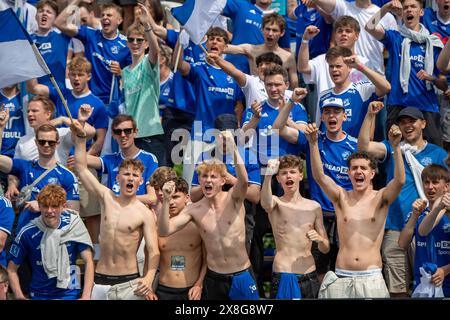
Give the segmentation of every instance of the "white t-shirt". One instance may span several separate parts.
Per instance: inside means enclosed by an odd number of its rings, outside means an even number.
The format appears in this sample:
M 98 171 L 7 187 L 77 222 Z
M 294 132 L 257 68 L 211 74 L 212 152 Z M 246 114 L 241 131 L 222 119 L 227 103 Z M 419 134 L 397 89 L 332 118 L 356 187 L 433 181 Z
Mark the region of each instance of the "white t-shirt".
M 24 8 L 23 14 L 23 18 L 25 22 L 26 20 L 26 29 L 31 35 L 31 33 L 35 33 L 38 29 L 36 18 L 37 9 L 33 5 L 29 4 L 24 1 L 19 1 L 19 8 L 23 10 Z M 14 11 L 14 7 L 15 1 L 13 0 L 0 0 L 0 11 L 6 10 L 10 8 Z
M 384 74 L 383 51 L 383 44 L 365 31 L 365 24 L 381 9 L 377 6 L 373 5 L 368 8 L 360 8 L 356 6 L 354 2 L 350 3 L 343 0 L 336 0 L 336 4 L 335 8 L 331 14 L 335 20 L 340 17 L 346 15 L 353 17 L 359 22 L 361 31 L 358 40 L 355 45 L 356 53 L 372 62 L 375 71 Z M 380 25 L 386 30 L 392 29 L 397 30 L 397 24 L 395 18 L 389 13 L 384 16 L 379 25 Z
M 39 156 L 37 146 L 35 140 L 35 134 L 34 132 L 21 137 L 17 143 L 15 150 L 14 158 L 29 160 L 38 160 Z M 70 150 L 73 145 L 71 137 L 71 132 L 69 128 L 57 128 L 59 135 L 60 144 L 57 148 L 56 153 L 56 158 L 59 163 L 66 165 Z
M 245 74 L 246 80 L 245 85 L 241 87 L 246 99 L 246 107 L 250 107 L 255 100 L 259 102 L 267 100 L 268 96 L 265 87 L 264 82 L 257 76 Z

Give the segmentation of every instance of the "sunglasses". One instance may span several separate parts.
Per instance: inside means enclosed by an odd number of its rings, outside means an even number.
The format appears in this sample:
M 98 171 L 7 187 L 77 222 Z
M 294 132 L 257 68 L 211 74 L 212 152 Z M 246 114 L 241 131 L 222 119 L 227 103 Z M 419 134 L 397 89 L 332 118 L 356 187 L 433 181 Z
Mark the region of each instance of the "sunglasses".
M 128 36 L 127 41 L 131 43 L 136 43 L 140 44 L 144 42 L 145 39 L 143 38 L 137 38 L 129 37 Z
M 45 146 L 47 144 L 51 147 L 55 146 L 57 143 L 57 141 L 52 140 L 48 140 L 38 139 L 37 141 L 40 146 Z
M 114 129 L 112 130 L 114 134 L 120 136 L 124 131 L 125 135 L 129 135 L 134 132 L 134 128 L 127 128 L 123 129 Z

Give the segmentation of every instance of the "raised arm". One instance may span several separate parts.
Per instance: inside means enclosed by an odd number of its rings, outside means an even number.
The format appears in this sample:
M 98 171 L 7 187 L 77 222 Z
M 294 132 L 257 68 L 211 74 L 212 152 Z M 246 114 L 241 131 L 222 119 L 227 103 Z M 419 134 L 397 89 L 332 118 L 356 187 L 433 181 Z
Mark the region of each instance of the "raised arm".
M 414 230 L 418 219 L 421 213 L 425 210 L 427 206 L 427 202 L 422 199 L 416 199 L 412 205 L 412 211 L 410 217 L 408 221 L 404 227 L 401 232 L 398 240 L 398 244 L 402 249 L 407 250 L 411 243 L 412 239 L 414 235 Z
M 249 52 L 251 51 L 252 45 L 248 44 L 233 45 L 229 44 L 226 48 L 224 52 L 226 54 L 242 54 L 247 56 L 248 57 L 250 56 Z
M 248 175 L 245 166 L 244 162 L 239 153 L 239 150 L 236 145 L 233 134 L 229 131 L 225 131 L 221 133 L 222 138 L 225 142 L 227 152 L 232 153 L 235 166 L 237 182 L 234 185 L 231 190 L 232 194 L 231 195 L 233 199 L 237 200 L 242 201 L 246 198 L 248 187 Z
M 50 96 L 49 95 L 49 87 L 38 83 L 37 79 L 31 79 L 27 81 L 26 82 L 26 88 L 27 92 L 28 92 L 35 95 L 42 95 L 46 97 Z
M 184 61 L 183 56 L 184 56 L 183 49 L 181 46 L 180 42 L 180 38 L 178 38 L 177 42 L 173 51 L 175 53 L 181 50 L 181 52 L 179 58 L 178 65 L 176 61 L 177 57 L 177 54 L 173 54 L 172 57 L 172 63 L 175 67 L 176 64 L 178 69 L 173 72 L 179 71 L 183 76 L 187 76 L 189 74 L 191 67 L 190 63 Z
M 362 124 L 358 138 L 358 150 L 365 151 L 369 153 L 378 159 L 384 159 L 387 151 L 385 146 L 383 143 L 370 141 L 370 138 L 372 130 L 375 126 L 376 115 L 384 106 L 383 102 L 378 101 L 374 101 L 369 104 L 367 113 Z
M 314 4 L 322 9 L 325 13 L 330 14 L 333 12 L 336 6 L 336 1 L 338 0 L 311 0 Z M 308 1 L 310 0 L 306 0 Z
M 186 206 L 176 217 L 169 218 L 169 203 L 173 194 L 175 193 L 175 183 L 172 181 L 167 181 L 163 186 L 163 196 L 164 194 L 162 209 L 162 214 L 159 215 L 158 220 L 158 232 L 159 236 L 165 237 L 170 235 L 180 230 L 192 220 L 192 216 L 190 215 L 189 210 L 190 205 Z
M 86 146 L 86 134 L 82 127 L 80 123 L 74 122 L 71 126 L 72 133 L 75 135 L 75 168 L 78 175 L 84 186 L 86 187 L 87 191 L 98 196 L 102 199 L 107 192 L 111 192 L 108 188 L 101 184 L 98 180 L 88 169 L 87 163 Z
M 350 67 L 358 70 L 362 73 L 372 82 L 375 87 L 375 92 L 378 97 L 382 97 L 388 93 L 391 89 L 391 85 L 383 75 L 373 70 L 361 63 L 356 55 L 353 55 L 349 57 L 344 57 L 344 62 Z
M 9 108 L 5 108 L 5 106 L 3 103 L 0 108 L 0 149 L 1 151 L 2 144 L 3 132 L 9 120 Z
M 311 168 L 313 175 L 314 179 L 332 202 L 335 206 L 338 202 L 340 197 L 340 191 L 343 189 L 337 185 L 329 176 L 325 175 L 318 145 L 318 129 L 315 123 L 311 123 L 313 124 L 308 124 L 308 126 L 305 130 L 305 134 L 307 139 L 309 143 L 310 153 L 310 160 Z
M 379 23 L 386 14 L 390 12 L 397 15 L 401 17 L 402 13 L 402 5 L 399 0 L 394 0 L 387 3 L 376 13 L 369 19 L 365 26 L 365 30 L 375 38 L 378 40 L 382 40 L 385 35 L 385 31 L 383 27 Z
M 206 58 L 206 59 L 209 63 L 218 65 L 223 71 L 232 77 L 237 83 L 240 87 L 241 87 L 245 86 L 246 82 L 246 77 L 245 73 L 244 73 L 238 69 L 231 63 L 222 58 L 221 56 L 215 53 L 209 53 Z
M 274 201 L 274 197 L 272 193 L 271 182 L 272 184 L 272 176 L 278 172 L 279 163 L 279 159 L 269 159 L 267 164 L 263 185 L 261 192 L 261 205 L 268 214 L 272 212 L 276 205 L 276 201 Z
M 420 235 L 424 237 L 428 235 L 439 222 L 442 218 L 446 211 L 450 209 L 450 192 L 446 192 L 444 195 L 431 211 L 422 221 L 418 229 Z
M 78 32 L 78 27 L 74 24 L 69 24 L 68 19 L 71 16 L 75 13 L 75 7 L 77 7 L 81 1 L 82 0 L 74 0 L 59 14 L 54 23 L 55 28 L 56 27 L 64 33 L 71 37 L 74 37 Z
M 287 63 L 288 65 L 287 69 L 289 78 L 289 84 L 291 88 L 295 88 L 298 87 L 298 79 L 297 72 L 296 61 L 295 57 L 293 53 L 290 53 L 290 55 Z
M 147 8 L 143 4 L 138 2 L 138 8 L 136 11 L 136 18 L 144 27 L 145 37 L 149 45 L 149 49 L 148 56 L 149 62 L 154 65 L 158 62 L 159 50 L 158 41 L 154 32 L 153 27 L 156 23 L 154 22 L 152 17 Z
M 247 130 L 251 129 L 255 130 L 257 127 L 261 118 L 262 107 L 260 102 L 255 101 L 251 104 L 251 109 L 253 114 L 248 122 L 244 124 L 242 128 L 244 132 L 249 131 Z
M 438 69 L 442 72 L 446 74 L 450 73 L 450 43 L 448 40 L 444 48 L 441 52 L 439 56 L 436 64 L 437 64 Z
M 406 178 L 403 158 L 402 153 L 400 147 L 400 142 L 402 137 L 402 133 L 397 125 L 392 125 L 389 131 L 389 140 L 394 150 L 394 154 L 393 157 L 395 165 L 394 170 L 394 177 L 383 190 L 383 198 L 389 206 L 396 199 L 402 188 L 405 183 Z
M 298 72 L 306 74 L 311 74 L 311 69 L 309 63 L 310 58 L 309 51 L 309 41 L 317 35 L 320 31 L 320 29 L 315 26 L 311 25 L 307 27 L 306 28 L 303 35 L 299 52 L 297 64 L 297 68 Z
M 279 109 L 279 113 L 273 124 L 273 129 L 279 131 L 279 135 L 287 141 L 293 144 L 297 143 L 298 139 L 298 130 L 291 127 L 287 126 L 289 115 L 291 111 L 294 106 L 294 103 L 300 103 L 307 94 L 307 89 L 303 88 L 294 88 L 292 95 L 287 104 L 286 104 L 281 108 Z

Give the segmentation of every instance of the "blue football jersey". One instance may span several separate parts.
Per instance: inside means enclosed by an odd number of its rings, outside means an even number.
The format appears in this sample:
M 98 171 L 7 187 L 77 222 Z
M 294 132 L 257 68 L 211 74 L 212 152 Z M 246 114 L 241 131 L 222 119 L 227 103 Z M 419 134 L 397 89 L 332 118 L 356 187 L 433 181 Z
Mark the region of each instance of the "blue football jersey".
M 108 174 L 107 187 L 111 189 L 118 196 L 120 192 L 120 186 L 116 180 L 121 162 L 125 159 L 121 152 L 117 153 L 105 155 L 100 158 L 102 165 L 102 174 Z M 156 157 L 151 153 L 147 152 L 143 150 L 140 150 L 133 159 L 135 160 L 139 160 L 143 163 L 144 167 L 144 172 L 142 173 L 142 177 L 144 182 L 139 187 L 136 194 L 139 195 L 143 195 L 147 193 L 146 187 L 149 183 L 149 179 L 158 166 L 158 161 Z
M 24 121 L 23 110 L 22 105 L 20 101 L 20 95 L 19 93 L 10 99 L 3 95 L 0 90 L 0 105 L 4 104 L 4 108 L 9 110 L 9 120 L 4 129 L 3 134 L 2 146 L 1 150 L 1 154 L 14 158 L 15 148 L 18 141 L 25 133 L 25 126 Z
M 82 41 L 85 47 L 85 54 L 92 65 L 92 77 L 89 83 L 89 87 L 95 96 L 99 97 L 104 103 L 109 103 L 112 79 L 112 74 L 109 66 L 112 61 L 117 61 L 122 69 L 131 63 L 131 54 L 127 45 L 125 35 L 118 34 L 114 39 L 109 39 L 105 38 L 100 30 L 84 26 L 80 26 L 76 37 Z
M 342 140 L 338 141 L 330 140 L 326 135 L 326 133 L 319 133 L 318 140 L 318 144 L 324 172 L 328 176 L 339 186 L 346 190 L 352 190 L 352 185 L 348 173 L 347 158 L 353 153 L 357 151 L 357 139 L 347 134 Z M 303 132 L 299 131 L 298 144 L 302 152 L 306 154 L 307 175 L 310 177 L 309 181 L 311 198 L 316 201 L 321 205 L 322 210 L 327 211 L 334 212 L 334 206 L 327 196 L 313 178 L 311 167 L 309 144 Z
M 44 269 L 42 259 L 42 254 L 40 248 L 40 244 L 44 233 L 36 225 L 29 223 L 20 230 L 10 248 L 8 257 L 8 261 L 12 261 L 15 265 L 20 265 L 28 261 L 31 266 L 31 271 L 30 294 L 31 299 L 48 300 L 52 299 L 73 300 L 78 299 L 80 292 L 80 284 L 77 278 L 76 269 L 76 261 L 78 254 L 89 248 L 88 245 L 70 241 L 66 243 L 67 250 L 69 255 L 70 267 L 70 273 L 71 277 L 68 289 L 56 288 L 57 278 L 49 278 Z M 71 214 L 65 210 L 61 215 L 61 222 L 58 228 L 59 230 L 70 223 Z

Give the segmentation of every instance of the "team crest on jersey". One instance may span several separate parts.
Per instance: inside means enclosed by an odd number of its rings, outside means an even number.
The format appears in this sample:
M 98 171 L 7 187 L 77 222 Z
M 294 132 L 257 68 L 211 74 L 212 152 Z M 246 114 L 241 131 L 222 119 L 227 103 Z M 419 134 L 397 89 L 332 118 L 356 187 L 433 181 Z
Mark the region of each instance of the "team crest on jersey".
M 443 228 L 444 233 L 450 233 L 450 223 L 448 223 L 444 225 Z
M 19 249 L 20 250 L 18 246 L 14 244 L 13 244 L 10 249 L 10 254 L 17 258 L 19 253 Z
M 16 107 L 15 107 L 14 103 L 8 103 L 4 105 L 5 110 L 6 109 L 9 109 L 10 113 L 11 112 L 15 111 Z
M 118 54 L 119 50 L 118 46 L 112 46 L 111 48 L 111 52 L 114 54 Z
M 432 159 L 430 157 L 426 157 L 424 158 L 420 161 L 423 166 L 427 166 L 433 163 Z
M 342 159 L 347 160 L 348 158 L 351 154 L 351 152 L 349 151 L 344 151 L 342 154 Z
M 47 180 L 48 182 L 48 184 L 59 184 L 58 181 L 58 179 L 54 177 L 52 177 Z
M 228 83 L 233 83 L 233 81 L 232 77 L 228 75 L 226 79 Z
M 43 43 L 39 45 L 39 50 L 43 51 L 44 50 L 48 50 L 52 48 L 52 44 L 49 42 L 45 43 Z

